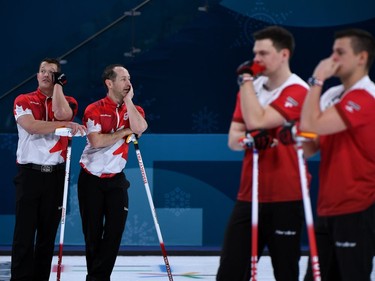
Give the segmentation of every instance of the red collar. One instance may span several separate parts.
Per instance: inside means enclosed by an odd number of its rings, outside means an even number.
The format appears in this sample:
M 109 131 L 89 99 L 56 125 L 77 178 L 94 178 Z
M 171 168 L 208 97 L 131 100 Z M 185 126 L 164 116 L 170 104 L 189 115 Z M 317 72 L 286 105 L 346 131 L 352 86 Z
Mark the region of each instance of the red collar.
M 123 108 L 125 105 L 125 103 L 123 103 L 120 105 L 115 102 L 107 95 L 103 100 L 105 104 L 106 104 L 112 107 L 117 108 Z
M 36 95 L 37 93 L 38 98 L 39 98 L 44 101 L 45 100 L 49 98 L 51 97 L 49 97 L 43 93 L 40 89 L 41 88 L 37 88 Z

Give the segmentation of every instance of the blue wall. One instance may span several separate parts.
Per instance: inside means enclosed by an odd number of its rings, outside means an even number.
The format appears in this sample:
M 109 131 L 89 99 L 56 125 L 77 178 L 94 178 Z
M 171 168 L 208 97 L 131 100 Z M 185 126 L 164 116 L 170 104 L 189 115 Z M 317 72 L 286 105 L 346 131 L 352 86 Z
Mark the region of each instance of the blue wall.
M 220 248 L 227 220 L 233 206 L 239 184 L 242 156 L 242 152 L 232 152 L 227 146 L 227 135 L 223 134 L 210 135 L 204 134 L 185 135 L 179 134 L 144 134 L 140 140 L 140 148 L 161 229 L 166 246 L 189 246 L 197 248 Z M 126 167 L 126 174 L 131 183 L 129 191 L 130 199 L 129 214 L 125 231 L 122 242 L 122 246 L 152 246 L 159 245 L 150 209 L 140 171 L 133 146 L 131 147 L 129 161 Z M 16 172 L 15 161 L 15 143 L 18 137 L 14 135 L 0 135 L 0 154 L 8 158 L 7 163 L 0 167 L 0 176 L 2 180 L 2 195 L 0 199 L 0 245 L 11 245 L 14 222 L 14 189 L 11 181 Z M 85 138 L 74 138 L 72 147 L 71 176 L 69 192 L 68 209 L 65 232 L 64 245 L 83 245 L 76 189 L 79 170 L 79 158 L 85 144 Z M 308 163 L 315 173 L 317 161 L 312 160 Z M 312 190 L 316 193 L 316 184 L 314 180 Z

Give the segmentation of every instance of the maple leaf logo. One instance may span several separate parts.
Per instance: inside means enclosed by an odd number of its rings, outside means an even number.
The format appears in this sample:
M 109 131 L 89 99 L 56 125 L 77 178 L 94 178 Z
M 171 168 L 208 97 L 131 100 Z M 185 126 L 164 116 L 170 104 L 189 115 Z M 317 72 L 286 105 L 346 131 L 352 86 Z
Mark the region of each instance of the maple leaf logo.
M 15 115 L 17 116 L 21 116 L 25 114 L 32 114 L 32 113 L 31 109 L 25 108 L 27 109 L 23 109 L 23 107 L 21 106 L 16 105 L 15 109 L 14 110 Z
M 113 155 L 117 155 L 122 154 L 122 158 L 126 160 L 128 155 L 129 147 L 129 145 L 124 141 L 122 145 L 113 152 Z
M 101 130 L 101 126 L 98 122 L 98 124 L 95 124 L 95 120 L 89 118 L 87 121 L 86 127 L 87 125 L 88 132 L 100 132 Z
M 61 151 L 61 153 L 60 155 L 64 158 L 62 159 L 66 160 L 67 153 L 68 137 L 61 136 L 58 141 L 53 148 L 51 148 L 49 152 L 52 153 L 56 152 Z

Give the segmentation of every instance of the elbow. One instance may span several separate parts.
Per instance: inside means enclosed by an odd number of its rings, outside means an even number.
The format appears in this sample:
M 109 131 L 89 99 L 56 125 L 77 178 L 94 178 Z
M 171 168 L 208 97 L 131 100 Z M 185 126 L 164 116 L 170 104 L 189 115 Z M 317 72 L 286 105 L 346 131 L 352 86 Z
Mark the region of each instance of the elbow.
M 244 149 L 238 147 L 237 145 L 229 144 L 228 143 L 228 147 L 233 151 L 240 151 Z
M 94 148 L 99 148 L 103 147 L 103 145 L 100 138 L 99 137 L 94 134 L 96 133 L 91 133 L 91 134 L 87 136 L 87 140 L 91 147 Z
M 148 125 L 146 122 L 142 124 L 133 128 L 133 126 L 131 129 L 134 134 L 139 135 L 140 135 L 146 131 L 148 127 Z
M 57 119 L 55 120 L 64 121 L 70 121 L 72 118 L 72 112 L 70 111 L 61 110 L 59 111 L 54 112 L 54 117 Z
M 243 147 L 240 146 L 237 141 L 229 139 L 228 142 L 228 144 L 227 144 L 229 148 L 233 151 L 239 151 L 243 150 Z
M 146 131 L 148 127 L 148 124 L 145 122 L 141 129 L 142 131 L 142 133 Z
M 27 128 L 29 129 L 24 129 L 31 135 L 39 134 L 41 132 L 37 132 L 39 131 L 33 128 Z

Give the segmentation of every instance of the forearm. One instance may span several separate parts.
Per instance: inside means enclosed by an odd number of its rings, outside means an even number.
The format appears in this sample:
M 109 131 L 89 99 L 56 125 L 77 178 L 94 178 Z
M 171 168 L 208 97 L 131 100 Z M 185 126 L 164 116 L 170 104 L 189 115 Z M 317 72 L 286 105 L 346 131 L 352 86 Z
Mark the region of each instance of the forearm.
M 319 86 L 312 86 L 309 93 L 306 98 L 303 105 L 301 114 L 300 127 L 301 131 L 311 132 L 318 133 L 317 130 L 317 124 L 320 114 L 321 116 L 320 101 L 321 87 Z
M 54 87 L 52 102 L 52 110 L 54 113 L 55 118 L 58 120 L 71 120 L 73 115 L 73 112 L 69 105 L 69 104 L 64 95 L 61 85 L 56 84 Z
M 38 134 L 43 135 L 47 134 L 54 133 L 57 128 L 64 127 L 70 127 L 68 126 L 70 122 L 66 121 L 47 121 L 37 120 L 33 120 L 31 121 L 26 123 L 18 122 L 29 134 Z
M 145 119 L 139 112 L 131 100 L 125 102 L 126 104 L 128 114 L 129 118 L 130 128 L 132 132 L 138 135 L 140 135 L 147 129 L 148 125 Z
M 239 140 L 244 137 L 245 137 L 245 128 L 244 124 L 240 123 L 232 122 L 229 130 L 228 139 L 228 146 L 231 150 L 238 151 L 244 150 L 243 146 L 239 143 Z
M 117 131 L 113 133 L 106 133 L 108 134 L 93 132 L 95 133 L 91 133 L 88 135 L 88 139 L 92 147 L 97 148 L 106 147 L 110 146 L 114 144 L 120 140 L 127 137 L 129 135 L 133 133 L 133 131 L 129 128 L 125 128 Z
M 262 123 L 265 112 L 264 108 L 260 104 L 254 90 L 253 83 L 250 81 L 245 83 L 240 87 L 241 103 L 241 109 L 242 113 L 246 126 L 248 130 L 260 128 L 264 127 Z

